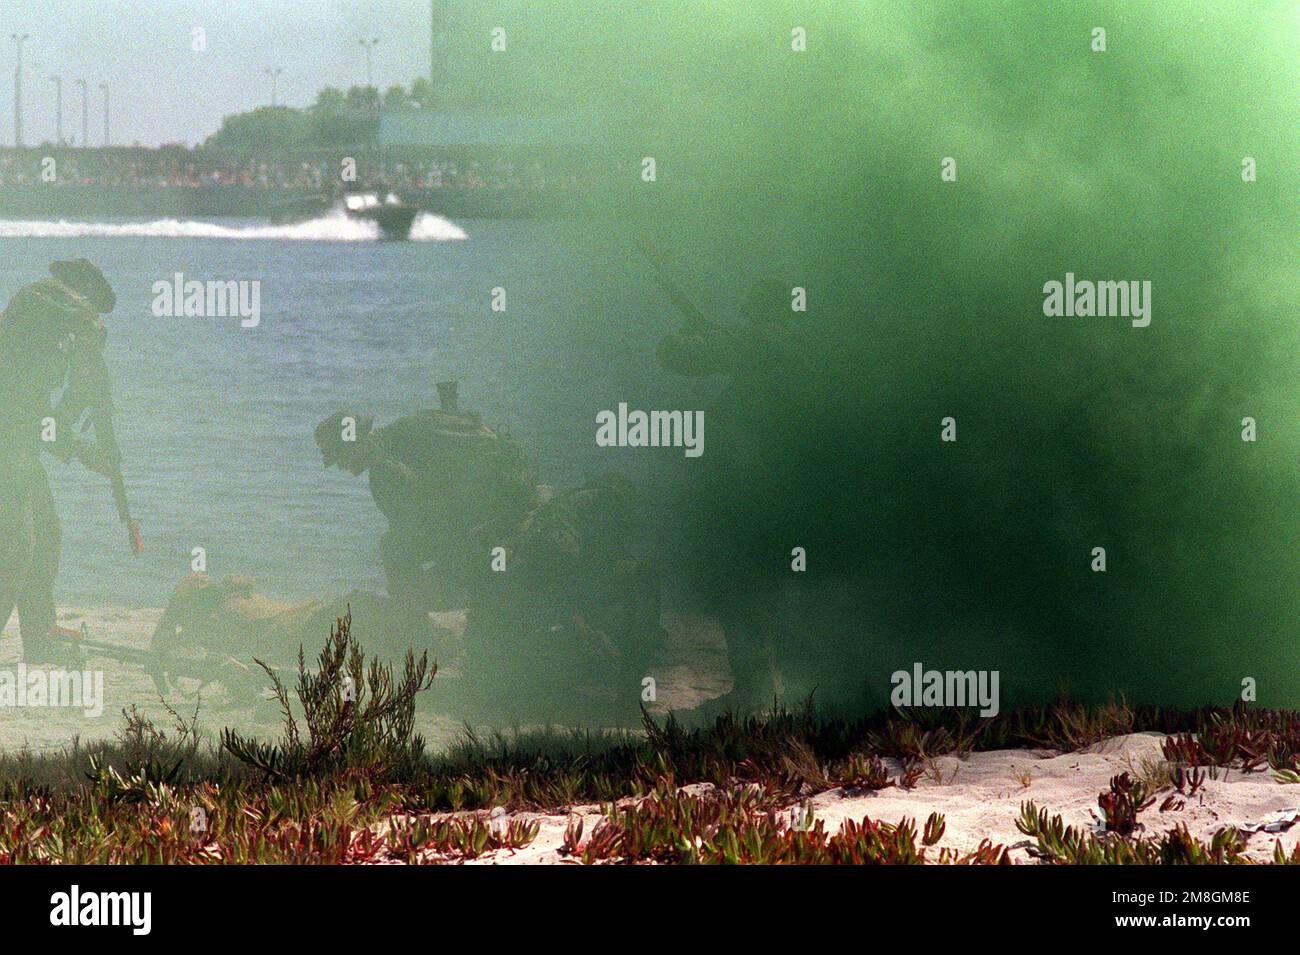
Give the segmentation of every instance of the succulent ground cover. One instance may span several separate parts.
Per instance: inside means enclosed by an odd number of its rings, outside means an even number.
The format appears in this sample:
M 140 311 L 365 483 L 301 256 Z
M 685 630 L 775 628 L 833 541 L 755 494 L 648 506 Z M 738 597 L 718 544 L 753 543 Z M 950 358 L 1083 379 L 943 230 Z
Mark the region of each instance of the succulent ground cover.
M 1142 824 L 1154 814 L 1178 813 L 1224 773 L 1248 774 L 1288 790 L 1300 780 L 1300 714 L 1238 706 L 1182 711 L 1112 702 L 1098 707 L 1069 703 L 1014 709 L 988 720 L 957 709 L 896 710 L 863 718 L 820 716 L 809 706 L 741 718 L 729 714 L 697 728 L 646 718 L 643 733 L 540 732 L 467 739 L 446 753 L 430 755 L 414 729 L 415 700 L 433 681 L 437 667 L 410 654 L 400 668 L 368 661 L 346 618 L 339 621 L 312 667 L 300 658 L 297 685 L 288 688 L 271 672 L 267 678 L 285 716 L 282 737 L 274 743 L 225 731 L 215 744 L 201 740 L 195 715 L 163 730 L 130 709 L 115 742 L 0 757 L 0 863 L 456 863 L 511 855 L 532 845 L 546 816 L 569 817 L 554 855 L 571 863 L 1002 864 L 1012 861 L 1006 844 L 944 845 L 947 822 L 938 810 L 922 818 L 845 818 L 833 827 L 813 811 L 811 799 L 836 792 L 843 798 L 912 790 L 924 778 L 942 778 L 935 759 L 994 750 L 1077 752 L 1117 736 L 1146 731 L 1164 733 L 1162 761 L 1117 774 L 1096 796 L 1096 826 L 1071 825 L 1033 800 L 1021 801 L 1015 823 L 1033 860 L 1055 864 L 1215 864 L 1245 862 L 1246 833 L 1229 826 L 1200 839 L 1183 824 L 1155 833 Z M 1271 861 L 1300 865 L 1300 847 L 1287 852 L 1278 841 Z

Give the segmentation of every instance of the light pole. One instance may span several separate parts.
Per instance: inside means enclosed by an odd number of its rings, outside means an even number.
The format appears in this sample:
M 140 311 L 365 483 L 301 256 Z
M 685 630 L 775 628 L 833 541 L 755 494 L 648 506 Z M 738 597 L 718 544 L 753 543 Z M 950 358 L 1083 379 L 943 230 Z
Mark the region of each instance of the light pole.
M 22 112 L 21 97 L 22 91 L 21 87 L 22 75 L 22 44 L 28 39 L 30 35 L 13 33 L 10 38 L 15 41 L 17 53 L 15 75 L 14 116 L 15 144 L 17 148 L 22 148 Z
M 82 93 L 82 111 L 81 115 L 82 121 L 81 125 L 82 131 L 81 146 L 84 149 L 89 147 L 88 136 L 88 86 L 87 81 L 83 78 L 79 78 L 74 82 L 81 87 Z
M 366 50 L 366 82 L 367 88 L 373 87 L 372 56 L 373 47 L 380 42 L 380 37 L 376 37 L 369 39 L 362 39 L 357 42 Z
M 274 109 L 278 104 L 277 99 L 277 83 L 279 75 L 283 73 L 283 68 L 267 68 L 263 72 L 271 78 L 271 105 Z
M 103 146 L 106 147 L 110 145 L 109 122 L 109 86 L 105 83 L 100 83 L 99 88 L 103 91 L 104 99 L 103 134 Z
M 62 123 L 62 76 L 53 76 L 48 79 L 56 85 L 56 146 L 63 146 Z

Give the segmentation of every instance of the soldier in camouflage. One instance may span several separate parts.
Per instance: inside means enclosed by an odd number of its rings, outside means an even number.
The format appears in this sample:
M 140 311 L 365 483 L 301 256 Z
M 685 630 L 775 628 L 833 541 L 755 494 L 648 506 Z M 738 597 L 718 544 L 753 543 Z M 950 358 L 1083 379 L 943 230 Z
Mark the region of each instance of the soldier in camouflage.
M 371 418 L 340 411 L 323 421 L 314 433 L 326 467 L 336 466 L 356 476 L 369 472 L 370 492 L 389 525 L 379 544 L 390 597 L 416 621 L 429 611 L 464 608 L 469 556 L 463 544 L 478 527 L 520 518 L 532 503 L 536 492 L 531 467 L 510 437 L 485 426 L 477 413 L 461 413 L 456 402 L 454 383 L 440 383 L 442 409 L 418 412 L 376 429 Z
M 48 478 L 39 458 L 44 449 L 66 462 L 76 459 L 111 480 L 119 512 L 128 525 L 132 551 L 138 554 L 143 546 L 138 527 L 127 513 L 118 452 L 112 430 L 110 382 L 103 356 L 105 330 L 101 315 L 112 312 L 117 298 L 101 271 L 84 259 L 53 262 L 50 276 L 20 289 L 0 316 L 0 623 L 18 608 L 24 658 L 36 662 L 60 658 L 50 638 L 57 631 L 53 590 L 60 558 L 61 529 Z M 95 441 L 86 440 L 77 432 L 92 429 Z

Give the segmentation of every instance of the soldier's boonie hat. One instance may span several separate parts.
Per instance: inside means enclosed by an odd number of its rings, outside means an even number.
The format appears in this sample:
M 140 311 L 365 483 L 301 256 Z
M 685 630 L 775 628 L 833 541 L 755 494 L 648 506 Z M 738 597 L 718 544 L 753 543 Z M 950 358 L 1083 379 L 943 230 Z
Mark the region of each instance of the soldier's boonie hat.
M 116 295 L 102 272 L 94 265 L 83 257 L 69 260 L 58 260 L 50 264 L 50 273 L 57 280 L 86 298 L 99 313 L 107 313 L 112 311 L 116 304 Z

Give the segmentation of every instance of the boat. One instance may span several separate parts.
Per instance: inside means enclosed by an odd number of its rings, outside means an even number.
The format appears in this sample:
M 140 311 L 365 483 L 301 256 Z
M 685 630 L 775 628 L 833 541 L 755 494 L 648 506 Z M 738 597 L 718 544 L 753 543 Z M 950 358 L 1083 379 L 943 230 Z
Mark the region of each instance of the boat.
M 302 196 L 274 203 L 267 214 L 271 222 L 278 224 L 294 224 L 329 214 L 331 209 L 340 210 L 351 219 L 376 223 L 383 239 L 408 239 L 413 220 L 420 211 L 419 207 L 405 203 L 391 192 L 381 201 L 376 193 L 343 193 L 341 200 L 322 196 Z
M 412 224 L 420 208 L 403 203 L 400 198 L 390 192 L 381 202 L 376 193 L 351 193 L 345 195 L 343 201 L 344 210 L 350 218 L 373 222 L 379 227 L 382 237 L 386 239 L 408 239 Z

